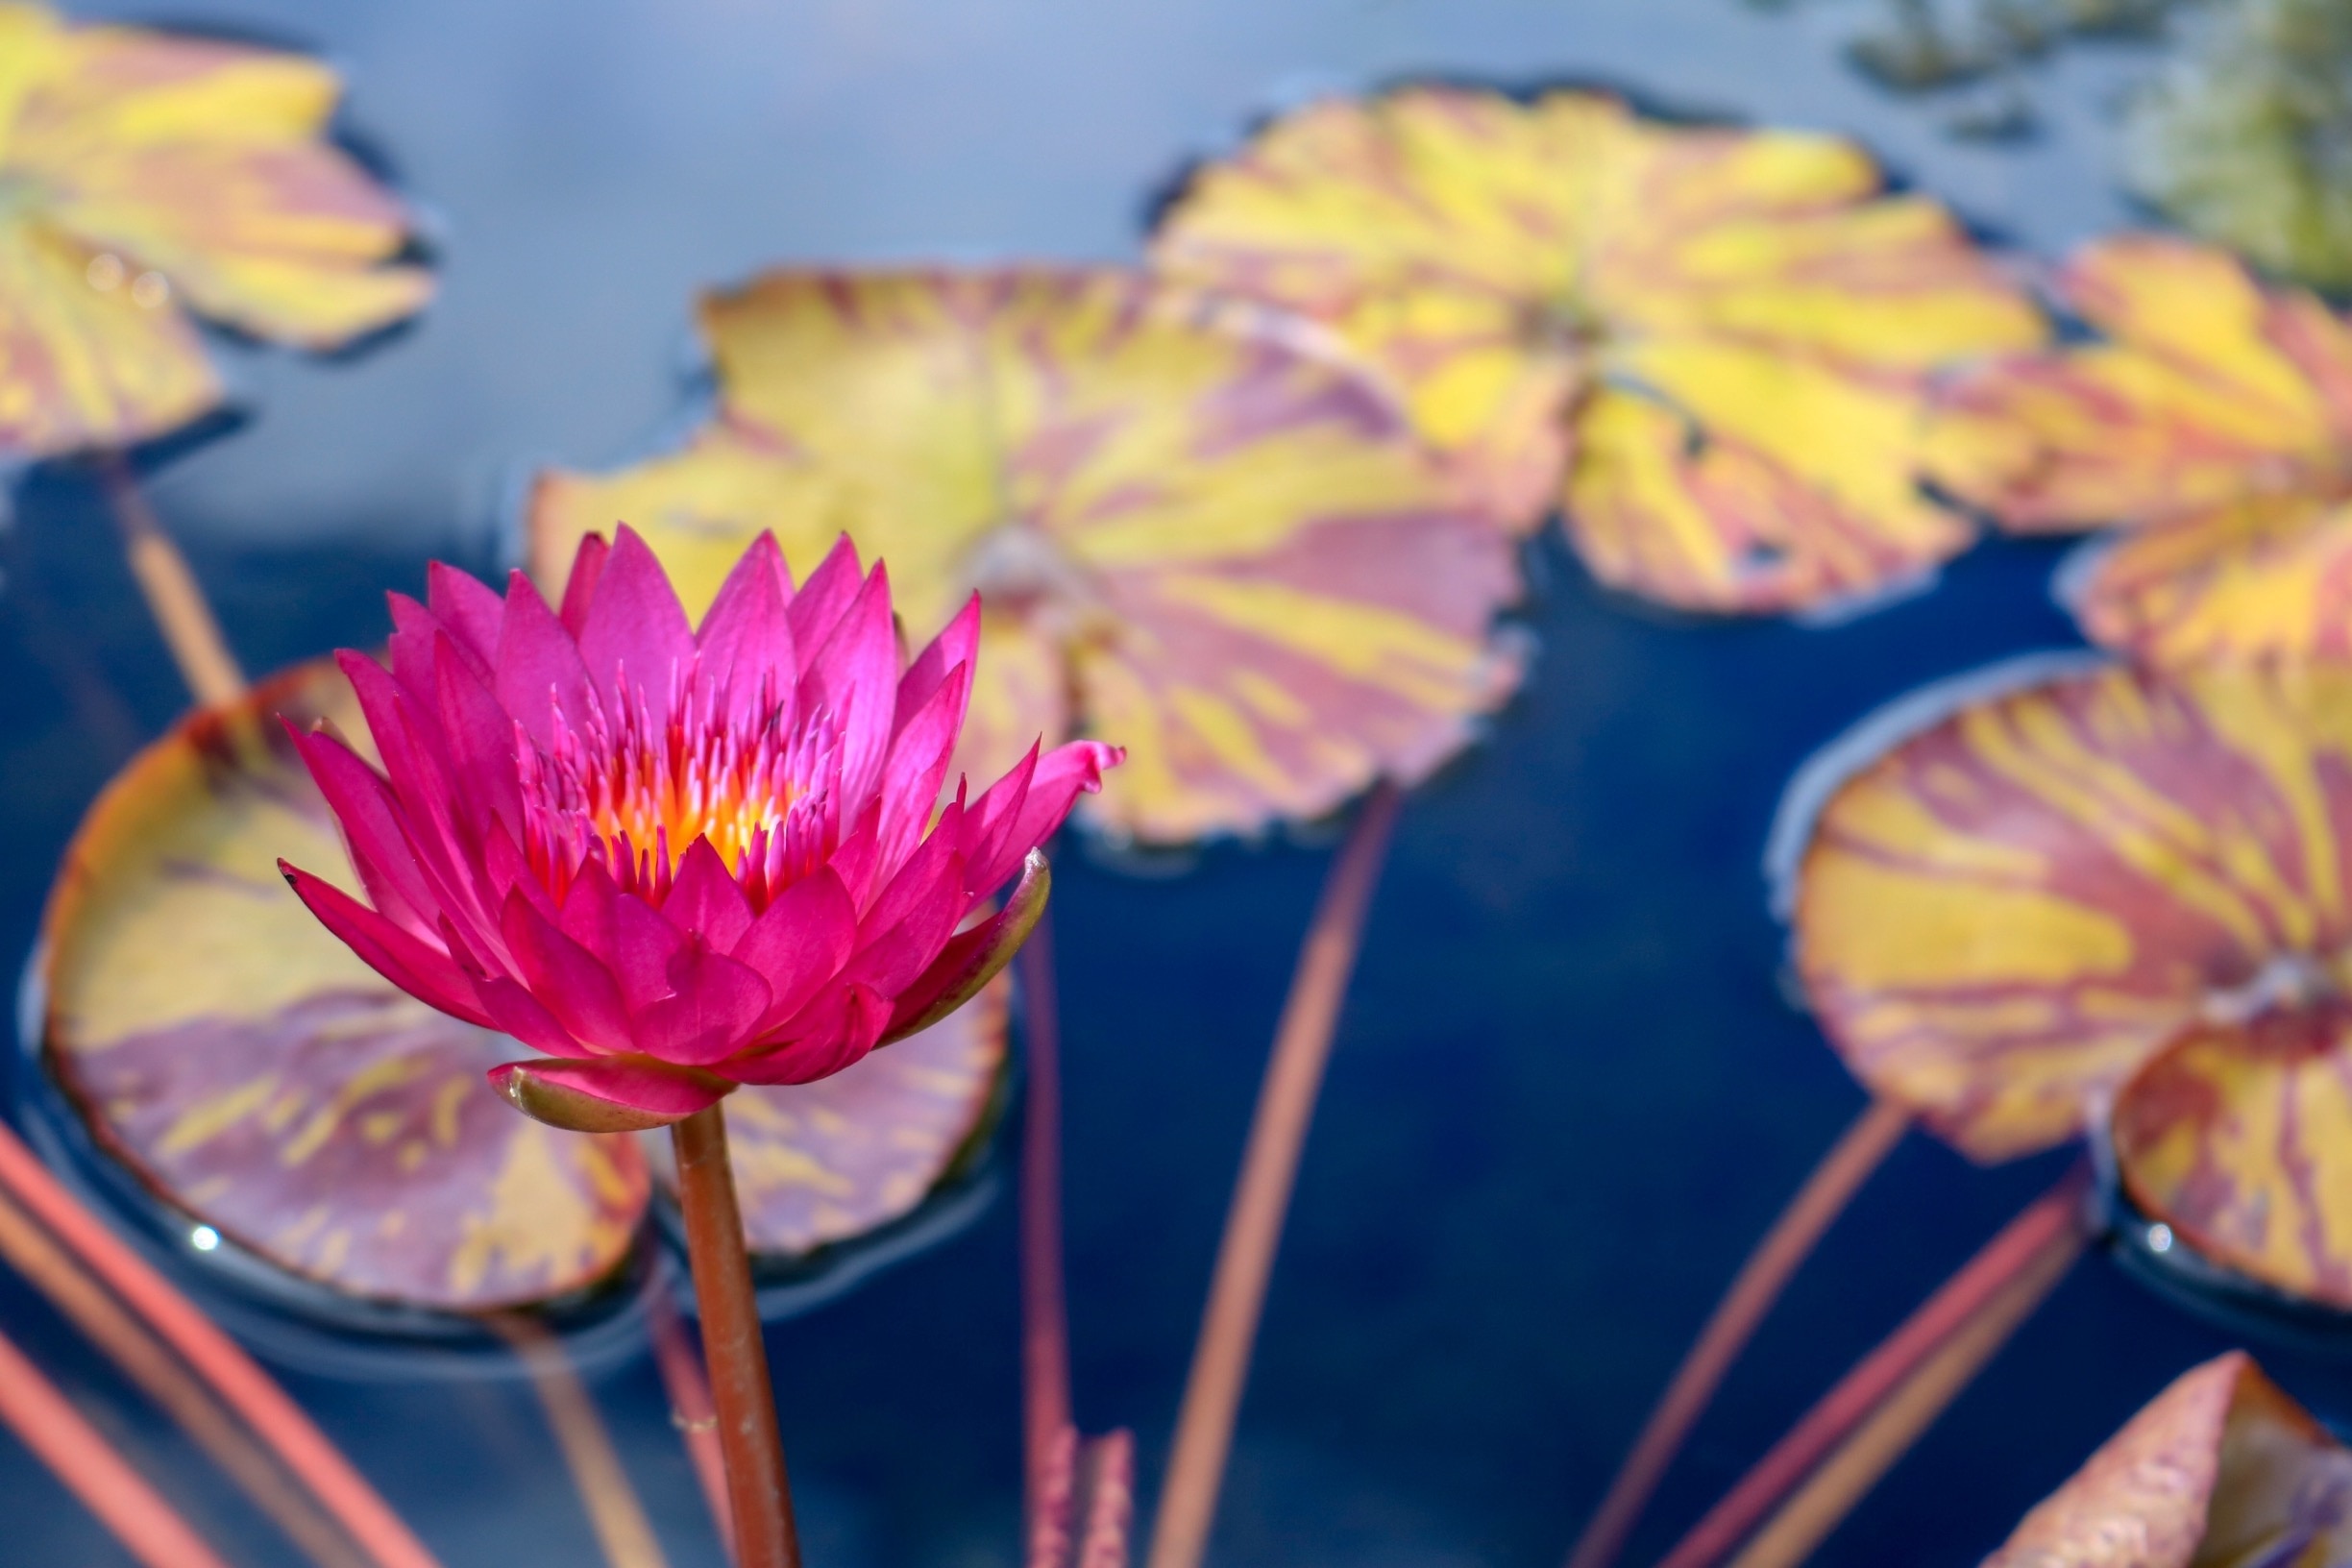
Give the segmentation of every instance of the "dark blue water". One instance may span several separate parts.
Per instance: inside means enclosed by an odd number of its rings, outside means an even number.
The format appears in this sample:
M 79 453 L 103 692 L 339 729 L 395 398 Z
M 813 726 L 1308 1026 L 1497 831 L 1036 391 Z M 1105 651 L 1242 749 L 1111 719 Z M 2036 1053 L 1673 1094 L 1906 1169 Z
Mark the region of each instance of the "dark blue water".
M 1133 257 L 1150 191 L 1266 107 L 1309 89 L 1418 71 L 1611 78 L 1668 105 L 1850 131 L 1989 230 L 2047 251 L 2119 223 L 2106 107 L 2147 57 L 2123 48 L 2071 50 L 2036 83 L 2045 134 L 2022 149 L 1960 145 L 1849 74 L 1835 50 L 1854 5 L 1763 16 L 1728 0 L 685 0 L 248 4 L 124 12 L 233 27 L 323 46 L 355 75 L 354 123 L 434 213 L 446 292 L 424 324 L 355 365 L 237 354 L 252 422 L 165 469 L 154 487 L 253 671 L 379 634 L 384 587 L 415 588 L 431 554 L 485 572 L 502 563 L 513 485 L 535 460 L 602 466 L 645 450 L 674 411 L 691 289 L 783 258 Z M 1214 1549 L 1219 1564 L 1539 1565 L 1556 1561 L 1715 1293 L 1861 1097 L 1784 993 L 1757 864 L 1780 785 L 1807 754 L 1874 706 L 1939 675 L 2074 639 L 2045 593 L 2053 550 L 2002 545 L 1961 560 L 1935 592 L 1832 630 L 1671 623 L 1609 599 L 1553 544 L 1535 550 L 1537 656 L 1527 691 L 1478 749 L 1410 802 L 1370 930 L 1269 1307 Z M 1164 1451 L 1259 1067 L 1329 845 L 1215 848 L 1179 880 L 1139 880 L 1073 856 L 1055 899 L 1065 1008 L 1071 1309 L 1081 1420 L 1137 1429 L 1147 1489 Z M 785 1424 L 816 1568 L 1015 1563 L 1018 1476 L 1014 1225 L 1003 1204 L 957 1237 L 772 1335 Z M 53 471 L 28 480 L 0 549 L 0 953 L 24 953 L 56 859 L 88 797 L 181 698 L 86 484 Z M 2163 1382 L 2227 1341 L 2089 1260 L 1820 1556 L 1825 1564 L 1969 1564 Z M 2062 1167 L 2063 1157 L 1986 1172 L 1915 1138 L 1843 1219 L 1731 1381 L 1636 1537 L 1629 1561 L 1661 1551 L 1814 1397 Z M 593 1561 L 595 1549 L 535 1407 L 514 1384 L 358 1385 L 288 1374 L 288 1383 L 452 1567 Z M 283 1548 L 21 1289 L 0 1278 L 0 1319 L 251 1564 L 288 1562 Z M 714 1561 L 708 1528 L 648 1364 L 600 1375 L 597 1391 L 675 1564 Z M 127 1561 L 29 1458 L 0 1437 L 0 1562 Z M 2322 1362 L 2266 1354 L 2291 1389 L 2339 1411 L 2346 1384 Z

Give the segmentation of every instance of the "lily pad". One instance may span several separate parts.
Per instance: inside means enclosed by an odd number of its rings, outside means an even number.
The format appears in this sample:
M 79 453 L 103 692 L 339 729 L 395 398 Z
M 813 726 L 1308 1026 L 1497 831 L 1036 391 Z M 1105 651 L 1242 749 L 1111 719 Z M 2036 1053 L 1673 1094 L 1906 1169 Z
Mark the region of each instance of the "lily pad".
M 399 203 L 324 136 L 341 88 L 333 72 L 313 60 L 246 45 L 119 26 L 72 26 L 38 5 L 0 4 L 0 453 L 37 457 L 86 448 L 117 448 L 165 432 L 212 407 L 222 391 L 184 309 L 261 337 L 315 349 L 333 348 L 414 312 L 431 291 L 429 273 L 392 260 L 407 243 L 409 218 Z
M 1681 608 L 1721 612 L 1786 611 L 1869 594 L 1924 572 L 1967 544 L 1972 530 L 1921 491 L 1930 378 L 1959 360 L 2041 343 L 2042 318 L 1942 208 L 1919 196 L 1889 196 L 1869 156 L 1840 137 L 1661 123 L 1603 93 L 1559 90 L 1524 103 L 1494 92 L 1424 86 L 1367 100 L 1325 100 L 1273 122 L 1237 154 L 1198 170 L 1155 236 L 1153 265 L 1172 278 L 1274 301 L 1336 330 L 1398 386 L 1421 429 L 1507 527 L 1530 530 L 1559 501 L 1571 539 L 1602 580 Z M 2002 455 L 2001 434 L 1947 426 L 1940 462 L 1965 472 Z
M 1799 867 L 1794 906 L 1796 963 L 1829 1041 L 1873 1091 L 1909 1108 L 1968 1155 L 1992 1162 L 2064 1142 L 2163 1045 L 2197 1024 L 2230 1023 L 2228 1050 L 2255 1048 L 2244 1024 L 2270 1009 L 2319 1006 L 2352 976 L 2352 668 L 2224 666 L 2166 674 L 2114 667 L 2050 680 L 1972 702 L 1904 740 L 1848 777 L 1822 808 Z M 2202 1158 L 2231 1164 L 2249 1185 L 2287 1148 L 2208 1117 Z
M 1079 728 L 1117 740 L 1128 758 L 1085 808 L 1096 825 L 1159 844 L 1326 813 L 1381 775 L 1414 781 L 1451 756 L 1516 683 L 1518 662 L 1489 624 L 1518 589 L 1509 540 L 1458 497 L 1376 384 L 1286 319 L 1115 271 L 776 272 L 703 304 L 719 385 L 717 416 L 680 451 L 604 478 L 547 474 L 530 498 L 531 552 L 541 581 L 556 581 L 582 534 L 626 521 L 653 546 L 695 614 L 754 534 L 772 529 L 796 572 L 808 572 L 844 530 L 888 567 L 910 639 L 921 642 L 978 591 L 986 607 L 971 712 L 956 767 L 975 779 L 996 776 L 1041 736 L 1050 746 Z
M 449 1018 L 392 989 L 305 912 L 275 870 L 282 854 L 353 888 L 355 880 L 331 817 L 276 720 L 329 722 L 352 738 L 366 735 L 344 677 L 326 660 L 283 674 L 233 707 L 200 714 L 147 749 L 101 795 L 70 849 L 46 917 L 44 1062 L 97 1144 L 163 1202 L 278 1269 L 350 1296 L 446 1311 L 478 1312 L 541 1304 L 594 1286 L 623 1263 L 645 1221 L 652 1182 L 635 1139 L 562 1133 L 516 1114 L 483 1081 L 487 1068 L 522 1053 L 515 1041 Z M 991 1127 L 1007 1060 L 1005 986 L 1000 983 L 946 1020 L 815 1087 L 743 1090 L 726 1102 L 749 1244 L 764 1257 L 796 1262 L 903 1220 L 967 1165 Z
M 44 1058 L 102 1145 L 164 1200 L 282 1269 L 355 1295 L 449 1310 L 484 1311 L 536 1302 L 594 1285 L 626 1254 L 649 1192 L 645 1162 L 626 1139 L 569 1137 L 517 1115 L 487 1090 L 483 1072 L 516 1053 L 514 1042 L 446 1017 L 391 988 L 306 914 L 275 870 L 282 854 L 357 889 L 331 818 L 272 715 L 365 733 L 343 677 L 324 661 L 268 682 L 236 707 L 199 714 L 143 751 L 99 798 L 74 843 L 46 914 Z
M 2230 1352 L 2186 1373 L 2137 1414 L 2053 1495 L 2033 1509 L 1984 1568 L 2212 1568 L 2253 1563 L 2332 1564 L 2352 1558 L 2352 1455 L 2242 1352 Z
M 1954 382 L 1948 404 L 1974 428 L 2006 427 L 2021 445 L 2007 461 L 1945 475 L 1946 482 L 2017 532 L 2069 531 L 2115 524 L 2123 530 L 2072 576 L 2069 597 L 2094 641 L 2167 664 L 2224 655 L 2352 653 L 2352 325 L 2304 291 L 2264 286 L 2227 253 L 2177 239 L 2131 235 L 2088 246 L 2061 276 L 2061 295 L 2106 341 L 2001 362 Z
M 2119 1173 L 2134 1203 L 2210 1261 L 2303 1300 L 2352 1311 L 2352 1006 L 2331 1000 L 2275 1006 L 2241 1023 L 2205 1025 L 2193 1029 L 2153 1057 L 2122 1089 L 2114 1113 L 2112 1133 Z

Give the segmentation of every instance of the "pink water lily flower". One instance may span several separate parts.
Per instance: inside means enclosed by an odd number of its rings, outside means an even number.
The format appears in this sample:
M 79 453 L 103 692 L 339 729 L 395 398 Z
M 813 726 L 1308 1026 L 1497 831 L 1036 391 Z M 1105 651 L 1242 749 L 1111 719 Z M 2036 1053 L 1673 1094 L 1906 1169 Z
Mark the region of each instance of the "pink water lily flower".
M 331 733 L 296 734 L 295 743 L 343 828 L 367 901 L 281 863 L 307 907 L 374 968 L 421 1001 L 547 1053 L 493 1069 L 491 1083 L 526 1113 L 561 1127 L 606 1132 L 674 1123 L 741 1085 L 811 1082 L 947 1015 L 1006 964 L 1041 914 L 1049 882 L 1040 845 L 1121 752 L 1086 741 L 1029 756 L 977 797 L 938 804 L 964 717 L 979 635 L 977 598 L 903 670 L 884 566 L 865 575 L 846 537 L 796 591 L 773 539 L 755 541 L 695 629 L 651 551 L 625 526 L 612 547 L 590 535 L 576 555 L 559 612 L 518 572 L 503 600 L 465 573 L 434 565 L 426 604 L 395 594 L 389 669 L 348 649 L 339 655 L 385 767 L 381 774 Z M 999 913 L 986 905 L 1018 872 L 1020 881 Z

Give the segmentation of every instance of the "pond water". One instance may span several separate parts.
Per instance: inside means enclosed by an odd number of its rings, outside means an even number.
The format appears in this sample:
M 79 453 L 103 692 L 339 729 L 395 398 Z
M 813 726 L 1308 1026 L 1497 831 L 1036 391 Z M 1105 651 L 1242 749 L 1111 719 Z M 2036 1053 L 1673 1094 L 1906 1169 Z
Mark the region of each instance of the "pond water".
M 690 291 L 781 259 L 1134 257 L 1151 196 L 1265 110 L 1314 89 L 1416 74 L 1609 81 L 1659 106 L 1850 132 L 1990 233 L 2045 255 L 2124 222 L 2111 107 L 2148 54 L 2128 44 L 2074 45 L 2034 70 L 2040 135 L 2020 145 L 1959 141 L 1842 63 L 1853 4 L 1764 12 L 1725 0 L 514 0 L 224 1 L 106 12 L 312 44 L 349 69 L 354 128 L 431 212 L 444 293 L 422 323 L 352 364 L 228 350 L 251 424 L 173 460 L 153 485 L 252 671 L 381 634 L 383 588 L 416 589 L 429 555 L 488 573 L 507 556 L 515 481 L 537 461 L 606 466 L 649 450 L 678 414 Z M 1679 1353 L 1752 1242 L 1863 1098 L 1785 992 L 1758 863 L 1780 786 L 1808 754 L 1874 706 L 1934 677 L 2076 638 L 2046 592 L 2055 548 L 1998 544 L 1962 558 L 1933 591 L 1832 628 L 1673 623 L 1606 595 L 1553 542 L 1534 549 L 1533 674 L 1489 740 L 1411 799 L 1371 924 L 1273 1289 L 1212 1557 L 1222 1565 L 1552 1564 L 1561 1556 Z M 1258 1073 L 1329 840 L 1213 848 L 1172 879 L 1071 858 L 1055 898 L 1064 1001 L 1070 1308 L 1081 1423 L 1134 1428 L 1149 1508 Z M 1014 1221 L 1002 1200 L 952 1239 L 771 1332 L 786 1436 L 817 1568 L 1017 1562 L 1018 1413 Z M 25 953 L 58 856 L 89 796 L 181 698 L 85 481 L 48 471 L 28 479 L 0 550 L 0 952 Z M 2092 1258 L 1820 1554 L 1821 1563 L 1970 1564 L 2162 1383 L 2226 1341 Z M 1661 1551 L 1831 1380 L 2063 1167 L 2064 1155 L 1988 1171 L 1914 1138 L 1842 1220 L 1712 1408 L 1632 1542 L 1629 1562 Z M 596 1549 L 532 1399 L 516 1383 L 364 1384 L 288 1372 L 287 1383 L 450 1566 L 593 1561 Z M 174 1494 L 254 1565 L 295 1560 L 14 1282 L 0 1280 L 0 1320 L 91 1404 L 126 1446 L 188 1478 Z M 648 1361 L 600 1372 L 596 1390 L 674 1563 L 716 1561 L 709 1527 Z M 8 1562 L 129 1561 L 14 1444 L 0 1440 Z M 2352 1384 L 2323 1362 L 2266 1352 L 2273 1373 L 2326 1414 L 2352 1409 Z

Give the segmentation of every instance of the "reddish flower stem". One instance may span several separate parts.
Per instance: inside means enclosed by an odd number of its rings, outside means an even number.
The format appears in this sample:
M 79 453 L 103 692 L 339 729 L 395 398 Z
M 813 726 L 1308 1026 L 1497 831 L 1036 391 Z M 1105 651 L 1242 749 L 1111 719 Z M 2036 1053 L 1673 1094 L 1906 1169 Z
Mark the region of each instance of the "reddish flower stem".
M 1072 1424 L 1061 1215 L 1059 1028 L 1049 908 L 1016 959 L 1023 1009 L 1026 1075 L 1024 1139 L 1019 1187 L 1021 1307 L 1024 1386 L 1024 1502 L 1029 1533 L 1034 1539 L 1041 1520 L 1048 1481 Z
M 2082 1243 L 2081 1207 L 2088 1177 L 2079 1167 L 2016 1217 L 1811 1409 L 1659 1563 L 1659 1568 L 1709 1568 L 1724 1558 L 1850 1434 L 1869 1419 L 1890 1395 L 2020 1279 L 2034 1274 L 2058 1250 L 2070 1258 Z
M 2029 1267 L 1960 1328 L 1815 1470 L 1810 1480 L 1756 1532 L 1735 1560 L 1732 1568 L 1795 1568 L 1806 1559 L 1966 1386 L 2067 1274 L 2086 1239 L 2079 1230 L 2070 1230 L 2039 1251 Z
M 10 1130 L 0 1125 L 0 1189 L 5 1189 L 56 1235 L 216 1390 L 382 1568 L 439 1568 L 436 1561 L 400 1518 L 268 1374 L 162 1277 L 78 1204 Z
M 1911 1120 L 1907 1111 L 1874 1100 L 1830 1149 L 1747 1260 L 1660 1396 L 1603 1500 L 1567 1559 L 1568 1568 L 1608 1568 L 1693 1426 L 1788 1282 L 1849 1202 L 1900 1139 Z
M 139 1562 L 150 1568 L 226 1568 L 226 1564 L 12 1341 L 0 1336 L 0 1420 L 41 1459 Z
M 727 1562 L 735 1562 L 733 1525 L 724 1464 L 718 1438 L 718 1422 L 709 1384 L 698 1351 L 688 1337 L 665 1285 L 649 1294 L 649 1325 L 656 1363 L 672 1407 L 672 1419 L 678 1430 L 709 1508 Z
M 1197 1568 L 1205 1553 L 1258 1326 L 1300 1158 L 1383 860 L 1401 806 L 1402 791 L 1384 780 L 1366 797 L 1334 863 L 1304 943 L 1267 1067 L 1220 1248 L 1180 1415 L 1149 1553 L 1149 1568 Z
M 247 684 L 208 600 L 184 556 L 159 524 L 128 459 L 119 452 L 107 452 L 97 458 L 99 480 L 122 537 L 128 564 L 184 681 L 200 706 L 214 706 L 235 699 Z
M 738 1558 L 742 1568 L 797 1568 L 799 1556 L 777 1416 L 728 1154 L 723 1105 L 714 1105 L 672 1125 L 678 1187 L 706 1360 L 711 1375 Z
M 0 1195 L 0 1256 L 36 1287 L 191 1438 L 319 1568 L 369 1568 L 373 1560 L 357 1549 L 193 1373 L 52 1237 L 13 1201 Z

